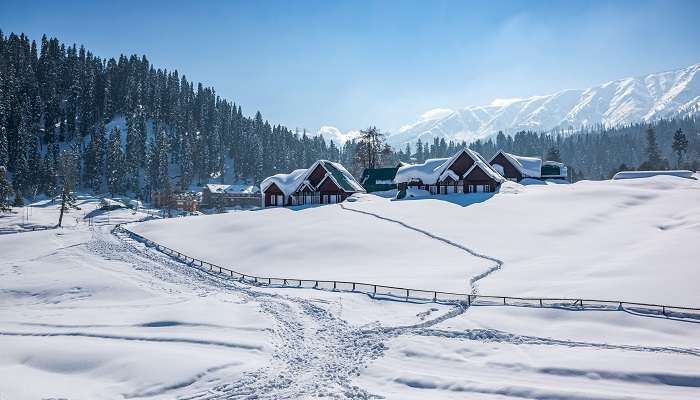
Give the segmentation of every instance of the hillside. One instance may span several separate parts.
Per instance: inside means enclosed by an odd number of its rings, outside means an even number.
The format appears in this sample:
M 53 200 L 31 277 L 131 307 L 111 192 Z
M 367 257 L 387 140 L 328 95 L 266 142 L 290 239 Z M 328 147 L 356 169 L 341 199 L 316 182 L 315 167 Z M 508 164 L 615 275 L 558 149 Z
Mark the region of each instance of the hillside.
M 435 119 L 426 119 L 410 125 L 388 138 L 389 143 L 396 148 L 403 148 L 407 142 L 414 146 L 419 137 L 423 143 L 431 143 L 434 138 L 469 142 L 494 135 L 500 131 L 510 135 L 522 130 L 545 131 L 558 130 L 571 130 L 600 125 L 608 127 L 700 114 L 700 63 L 682 69 L 616 80 L 586 89 L 565 90 L 549 95 L 535 96 L 523 99 L 511 99 L 495 101 L 491 105 L 466 107 Z

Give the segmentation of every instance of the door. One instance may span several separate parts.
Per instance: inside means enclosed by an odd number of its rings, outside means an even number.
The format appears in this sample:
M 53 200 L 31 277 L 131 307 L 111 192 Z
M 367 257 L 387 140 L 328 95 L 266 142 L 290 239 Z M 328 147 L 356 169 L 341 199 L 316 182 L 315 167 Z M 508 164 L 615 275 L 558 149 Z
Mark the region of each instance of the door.
M 334 204 L 337 203 L 337 195 L 330 195 L 330 204 Z
M 480 192 L 484 192 L 484 185 L 476 185 L 476 191 L 482 193 Z

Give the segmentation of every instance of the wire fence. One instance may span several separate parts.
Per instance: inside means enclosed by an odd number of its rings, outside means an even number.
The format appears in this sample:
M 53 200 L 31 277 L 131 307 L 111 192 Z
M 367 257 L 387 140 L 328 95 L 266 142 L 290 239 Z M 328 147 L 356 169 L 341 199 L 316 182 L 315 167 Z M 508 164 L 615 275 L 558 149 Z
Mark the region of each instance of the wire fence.
M 267 277 L 260 277 L 235 271 L 185 254 L 155 242 L 118 224 L 112 232 L 121 231 L 133 239 L 143 244 L 190 266 L 206 271 L 223 275 L 239 282 L 255 286 L 281 288 L 300 288 L 365 294 L 377 299 L 422 303 L 457 304 L 468 306 L 509 306 L 543 308 L 557 308 L 571 310 L 595 310 L 624 311 L 636 314 L 669 318 L 700 321 L 700 308 L 686 307 L 624 301 L 620 300 L 605 300 L 578 298 L 541 298 L 487 295 L 448 292 L 407 288 L 360 282 L 310 279 Z

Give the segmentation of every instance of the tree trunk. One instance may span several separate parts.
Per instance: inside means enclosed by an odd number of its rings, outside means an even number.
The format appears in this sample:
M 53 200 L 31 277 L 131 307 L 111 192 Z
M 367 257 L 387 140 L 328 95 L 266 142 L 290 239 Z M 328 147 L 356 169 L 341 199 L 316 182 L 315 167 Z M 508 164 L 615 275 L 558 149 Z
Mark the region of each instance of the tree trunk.
M 58 227 L 61 227 L 62 223 L 62 221 L 65 209 L 66 195 L 66 189 L 64 186 L 64 190 L 62 192 L 62 201 L 61 206 L 59 219 L 58 223 Z

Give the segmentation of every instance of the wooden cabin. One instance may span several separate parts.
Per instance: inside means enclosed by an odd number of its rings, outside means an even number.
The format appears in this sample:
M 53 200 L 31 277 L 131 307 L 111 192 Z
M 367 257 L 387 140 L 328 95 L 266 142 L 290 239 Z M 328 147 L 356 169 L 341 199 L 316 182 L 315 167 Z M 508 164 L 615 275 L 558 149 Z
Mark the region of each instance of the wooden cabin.
M 499 150 L 491 159 L 488 164 L 506 179 L 519 182 L 527 178 L 538 179 L 567 179 L 567 168 L 563 163 L 551 161 L 542 161 L 542 159 L 535 157 L 528 157 L 516 155 Z
M 262 201 L 264 207 L 305 205 L 310 204 L 332 204 L 341 202 L 354 193 L 365 192 L 365 190 L 344 167 L 340 164 L 325 160 L 318 160 L 310 168 L 296 170 L 289 174 L 278 174 L 267 178 L 261 182 Z
M 395 179 L 398 185 L 399 190 L 403 191 L 408 188 L 425 190 L 434 195 L 439 194 L 483 192 L 494 192 L 505 179 L 489 165 L 481 155 L 470 149 L 464 148 L 450 158 L 430 159 L 421 164 L 407 165 L 398 169 Z
M 400 163 L 396 167 L 376 168 L 368 168 L 364 169 L 360 182 L 368 193 L 396 189 L 396 183 L 394 179 L 399 168 L 405 165 L 404 163 Z

